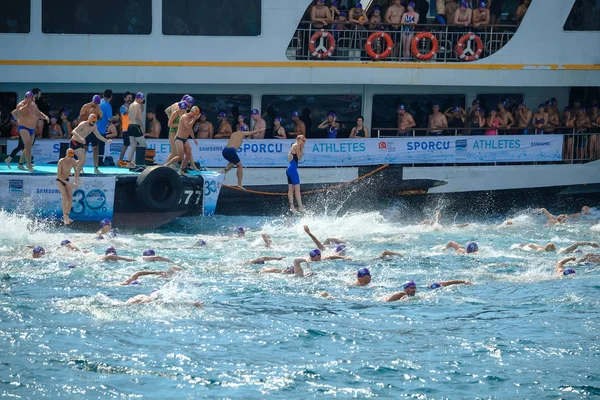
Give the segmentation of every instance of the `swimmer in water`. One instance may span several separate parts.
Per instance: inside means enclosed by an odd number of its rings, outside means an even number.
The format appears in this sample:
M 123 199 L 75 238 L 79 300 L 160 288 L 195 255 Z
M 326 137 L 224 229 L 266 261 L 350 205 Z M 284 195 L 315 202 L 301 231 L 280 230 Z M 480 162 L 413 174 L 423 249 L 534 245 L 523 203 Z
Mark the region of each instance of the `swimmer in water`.
M 266 249 L 267 248 L 271 248 L 272 242 L 272 240 L 268 234 L 264 233 L 262 235 L 263 242 L 264 241 Z
M 61 195 L 62 203 L 63 223 L 67 225 L 73 222 L 69 215 L 72 206 L 73 196 L 73 191 L 77 186 L 80 181 L 79 176 L 81 169 L 77 167 L 79 162 L 74 159 L 75 153 L 73 149 L 69 148 L 66 153 L 66 156 L 58 161 L 57 168 L 56 183 Z M 70 173 L 73 168 L 75 172 L 74 184 L 69 182 Z
M 297 277 L 307 277 L 313 275 L 313 272 L 305 273 L 301 265 L 302 263 L 306 264 L 307 268 L 310 266 L 309 261 L 303 258 L 296 258 L 293 263 L 293 266 L 290 266 L 284 269 L 274 268 L 264 269 L 257 272 L 262 273 L 278 273 L 288 275 L 293 275 Z
M 32 256 L 30 256 L 34 259 L 37 259 L 42 257 L 46 254 L 44 248 L 40 246 L 35 246 L 32 250 Z
M 533 250 L 537 252 L 552 252 L 556 251 L 556 247 L 553 243 L 549 243 L 544 246 L 539 245 L 534 243 L 529 243 L 531 244 L 519 244 L 517 247 L 521 249 L 529 249 Z
M 253 264 L 264 264 L 269 261 L 279 261 L 284 259 L 286 257 L 277 257 L 263 256 L 265 257 L 260 257 L 256 259 L 246 261 L 246 263 Z
M 173 261 L 167 258 L 159 256 L 158 257 L 153 249 L 148 249 L 143 251 L 142 257 L 143 261 L 148 262 L 166 262 L 173 263 Z
M 446 250 L 448 248 L 452 248 L 454 249 L 456 254 L 464 255 L 465 254 L 470 254 L 478 252 L 478 246 L 476 242 L 472 242 L 468 243 L 466 247 L 463 246 L 453 241 L 451 241 L 445 246 Z
M 472 282 L 464 280 L 449 280 L 451 281 L 446 281 L 434 282 L 428 285 L 428 288 L 433 290 L 436 289 L 443 287 L 460 284 L 470 285 L 474 284 Z
M 441 213 L 438 211 L 433 219 L 426 219 L 418 223 L 421 225 L 439 225 L 439 221 L 441 218 Z
M 105 252 L 105 256 L 103 256 L 98 260 L 103 262 L 110 261 L 121 261 L 132 262 L 136 261 L 135 259 L 127 257 L 118 256 L 115 248 L 113 247 L 109 247 Z
M 167 271 L 139 271 L 135 273 L 130 277 L 117 285 L 124 286 L 136 283 L 140 277 L 145 276 L 154 275 L 160 278 L 168 279 L 179 272 L 183 271 L 184 269 L 176 265 L 171 265 Z
M 246 231 L 247 230 L 243 227 L 237 227 L 234 231 L 234 233 L 233 237 L 241 238 L 245 237 Z
M 67 240 L 63 240 L 60 245 L 61 247 L 59 248 L 65 248 L 74 251 L 79 251 L 81 250 L 74 245 L 72 243 L 70 240 L 66 239 Z
M 590 246 L 594 248 L 600 248 L 598 244 L 599 243 L 591 242 L 587 242 L 579 241 L 568 247 L 560 251 L 559 254 L 569 254 L 578 249 L 579 247 L 584 246 Z
M 337 255 L 324 256 L 322 255 L 320 250 L 318 249 L 312 249 L 314 250 L 310 251 L 309 256 L 310 261 L 314 262 L 330 260 L 339 260 L 350 261 L 353 259 L 350 257 L 348 257 L 336 254 Z
M 96 232 L 96 235 L 101 236 L 110 234 L 112 229 L 112 223 L 110 219 L 104 219 L 100 221 L 100 225 L 101 229 Z
M 577 261 L 576 257 L 570 257 L 559 261 L 556 265 L 555 271 L 557 275 L 564 276 L 575 274 L 577 272 L 573 269 L 569 268 L 564 268 L 565 264 L 571 261 Z
M 308 226 L 304 225 L 304 230 L 313 241 L 317 248 L 322 251 L 326 250 L 325 245 L 334 244 L 338 245 L 341 244 L 345 244 L 346 242 L 340 239 L 332 238 L 328 238 L 322 243 L 312 234 Z
M 127 305 L 142 304 L 146 304 L 158 300 L 162 297 L 162 293 L 158 288 L 147 295 L 139 294 L 127 300 L 125 304 Z M 205 305 L 201 302 L 197 301 L 198 302 L 182 302 L 182 304 L 191 305 L 195 307 L 202 307 Z
M 590 212 L 590 207 L 588 206 L 583 206 L 581 209 L 580 213 L 571 214 L 567 216 L 567 219 L 570 220 L 579 218 L 585 216 L 589 216 Z
M 561 224 L 567 222 L 568 218 L 565 214 L 561 214 L 557 216 L 554 215 L 550 213 L 544 208 L 539 208 L 541 209 L 533 210 L 545 215 L 547 219 L 547 224 L 545 225 L 552 226 L 550 225 Z
M 384 299 L 385 302 L 390 302 L 397 301 L 403 298 L 407 297 L 411 297 L 415 295 L 417 291 L 417 288 L 415 282 L 411 280 L 412 281 L 407 281 L 402 284 L 403 290 L 403 291 L 395 293 L 392 295 Z
M 207 242 L 205 240 L 201 239 L 200 239 L 191 247 L 202 247 L 207 246 Z
M 403 257 L 402 253 L 386 250 L 385 250 L 376 258 L 373 260 L 388 260 L 395 257 Z
M 366 267 L 362 267 L 364 268 L 360 268 L 357 272 L 357 277 L 356 281 L 349 285 L 352 286 L 364 286 L 368 285 L 371 281 L 371 274 L 368 268 Z

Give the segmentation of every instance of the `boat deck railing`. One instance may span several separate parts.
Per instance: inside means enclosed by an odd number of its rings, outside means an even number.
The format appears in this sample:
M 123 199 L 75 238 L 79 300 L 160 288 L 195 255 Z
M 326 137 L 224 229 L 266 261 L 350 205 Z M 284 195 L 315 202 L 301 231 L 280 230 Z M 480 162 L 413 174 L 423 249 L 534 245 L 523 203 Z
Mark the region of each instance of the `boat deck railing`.
M 381 29 L 363 29 L 347 23 L 344 30 L 336 29 L 336 25 L 329 24 L 323 29 L 315 27 L 313 22 L 301 22 L 287 49 L 286 56 L 291 60 L 318 60 L 311 53 L 310 46 L 311 38 L 319 32 L 330 33 L 334 40 L 334 49 L 327 60 L 346 61 L 361 61 L 374 60 L 367 54 L 366 47 L 367 40 L 372 33 L 383 32 L 387 34 L 393 42 L 393 51 L 382 61 L 416 61 L 412 51 L 409 57 L 404 54 L 403 39 L 404 32 L 393 30 L 390 24 L 378 24 Z M 464 48 L 457 48 L 460 38 L 469 33 L 478 36 L 482 45 L 481 53 L 477 58 L 484 58 L 499 51 L 512 37 L 518 28 L 513 25 L 491 25 L 483 27 L 466 27 L 422 24 L 416 26 L 414 34 L 428 32 L 434 35 L 438 44 L 438 51 L 426 62 L 463 62 L 468 60 L 461 58 L 459 52 L 468 47 L 466 55 L 476 54 L 477 50 L 477 44 L 474 40 L 466 44 Z M 377 38 L 371 42 L 373 50 L 376 54 L 382 53 L 387 47 L 386 40 L 382 38 Z M 432 51 L 432 40 L 418 40 L 417 45 L 418 51 L 424 55 Z M 322 50 L 330 47 L 327 38 L 322 38 L 316 35 L 315 47 L 322 46 Z
M 444 136 L 430 135 L 428 128 L 413 128 L 404 133 L 399 133 L 397 128 L 374 128 L 372 131 L 374 138 L 382 139 L 386 138 L 409 137 L 424 139 L 431 138 L 441 138 L 451 136 L 468 136 L 474 138 L 483 138 L 490 137 L 482 133 L 484 131 L 494 131 L 493 136 L 500 135 L 537 135 L 541 140 L 545 136 L 556 134 L 564 135 L 563 148 L 563 161 L 541 162 L 521 162 L 517 163 L 509 162 L 503 162 L 493 163 L 497 165 L 534 164 L 579 163 L 600 160 L 600 132 L 582 132 L 575 128 L 571 128 L 559 127 L 552 133 L 536 128 L 512 128 L 508 130 L 484 128 L 475 129 L 471 128 L 444 129 Z M 443 164 L 446 165 L 459 165 L 463 166 L 468 164 L 460 163 L 462 164 Z

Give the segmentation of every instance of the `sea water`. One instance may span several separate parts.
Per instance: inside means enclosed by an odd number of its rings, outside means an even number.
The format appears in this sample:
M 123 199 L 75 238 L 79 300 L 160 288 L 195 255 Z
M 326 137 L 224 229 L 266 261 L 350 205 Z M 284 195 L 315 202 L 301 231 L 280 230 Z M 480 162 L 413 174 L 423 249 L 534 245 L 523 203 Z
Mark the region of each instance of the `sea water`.
M 555 264 L 562 254 L 516 250 L 515 244 L 554 242 L 559 250 L 579 240 L 600 241 L 600 225 L 595 217 L 548 228 L 541 217 L 524 212 L 513 218 L 514 225 L 500 227 L 502 219 L 479 220 L 461 228 L 452 224 L 469 220 L 468 216 L 443 216 L 440 226 L 419 225 L 406 209 L 388 209 L 378 213 L 315 214 L 298 217 L 225 217 L 180 219 L 156 232 L 120 233 L 113 238 L 98 241 L 92 233 L 54 227 L 20 216 L 0 212 L 0 261 L 0 396 L 10 398 L 169 398 L 262 399 L 353 398 L 527 398 L 531 399 L 582 398 L 600 396 L 600 265 L 572 264 L 577 273 L 566 278 L 555 275 Z M 306 224 L 320 240 L 331 237 L 346 239 L 351 260 L 312 263 L 307 270 L 315 275 L 305 278 L 255 272 L 266 266 L 284 268 L 316 247 L 303 231 Z M 170 264 L 143 262 L 140 254 L 150 247 L 186 270 L 170 279 L 142 277 L 139 285 L 114 286 L 138 270 L 166 270 Z M 451 239 L 462 244 L 475 240 L 481 249 L 476 255 L 461 256 L 440 248 Z M 398 291 L 405 280 L 414 280 L 419 288 L 415 297 L 388 304 L 381 300 Z M 108 246 L 114 246 L 120 255 L 136 258 L 136 262 L 99 262 Z M 128 298 L 160 289 L 161 297 L 148 304 L 125 305 Z M 367 266 L 373 275 L 368 287 L 351 287 L 358 268 Z M 432 291 L 426 288 L 431 282 L 456 279 L 473 281 L 474 286 L 458 285 Z M 286 260 L 253 266 L 245 261 L 262 256 L 286 256 Z M 48 251 L 44 258 L 32 260 L 27 245 L 41 245 Z M 384 261 L 375 259 L 384 250 L 400 251 L 404 257 Z M 87 253 L 58 248 L 63 239 L 68 239 Z M 236 226 L 247 227 L 245 238 L 231 237 Z M 260 234 L 268 233 L 274 242 L 271 250 L 265 247 Z M 208 242 L 206 247 L 191 247 L 200 238 Z M 576 257 L 599 250 L 588 247 Z M 191 305 L 198 300 L 204 303 L 202 309 Z

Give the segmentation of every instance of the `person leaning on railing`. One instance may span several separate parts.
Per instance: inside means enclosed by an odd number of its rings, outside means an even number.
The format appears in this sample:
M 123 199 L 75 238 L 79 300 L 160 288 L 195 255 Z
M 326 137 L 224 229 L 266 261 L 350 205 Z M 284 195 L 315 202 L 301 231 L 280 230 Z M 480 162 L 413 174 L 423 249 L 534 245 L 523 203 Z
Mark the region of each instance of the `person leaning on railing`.
M 311 8 L 311 21 L 314 28 L 320 29 L 324 28 L 334 20 L 332 16 L 329 8 L 325 7 L 324 0 L 317 0 L 315 5 Z

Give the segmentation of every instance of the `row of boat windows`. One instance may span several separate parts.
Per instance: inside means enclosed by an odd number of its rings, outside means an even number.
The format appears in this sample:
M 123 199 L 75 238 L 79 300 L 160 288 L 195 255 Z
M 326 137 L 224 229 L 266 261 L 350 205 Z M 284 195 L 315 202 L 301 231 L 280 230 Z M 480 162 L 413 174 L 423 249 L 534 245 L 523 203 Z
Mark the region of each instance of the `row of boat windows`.
M 91 0 L 42 0 L 42 32 L 49 34 L 89 34 L 148 35 L 152 33 L 152 0 L 103 0 L 100 4 Z M 162 34 L 167 35 L 206 36 L 258 36 L 261 32 L 261 0 L 162 0 Z M 31 0 L 20 0 L 18 1 L 2 1 L 2 11 L 0 15 L 0 33 L 30 33 Z

